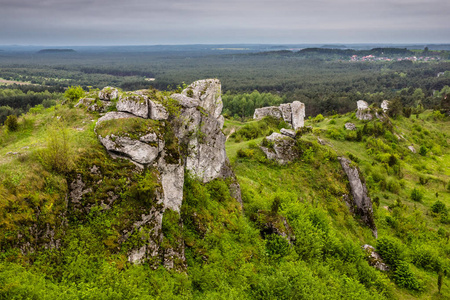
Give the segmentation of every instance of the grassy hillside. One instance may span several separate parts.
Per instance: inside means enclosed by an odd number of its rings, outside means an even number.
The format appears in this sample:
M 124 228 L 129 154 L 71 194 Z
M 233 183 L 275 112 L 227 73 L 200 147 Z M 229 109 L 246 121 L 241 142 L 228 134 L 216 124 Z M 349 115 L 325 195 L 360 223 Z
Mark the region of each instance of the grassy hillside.
M 154 188 L 151 172 L 138 173 L 134 165 L 125 160 L 111 158 L 96 139 L 93 128 L 98 115 L 65 104 L 45 109 L 37 109 L 19 119 L 17 131 L 0 128 L 0 299 L 309 299 L 450 299 L 450 286 L 448 277 L 450 248 L 448 242 L 450 231 L 447 209 L 450 204 L 450 120 L 430 111 L 388 122 L 356 120 L 353 114 L 306 121 L 314 130 L 304 134 L 297 145 L 302 155 L 299 160 L 284 166 L 268 161 L 257 147 L 265 135 L 283 128 L 286 124 L 271 120 L 243 123 L 227 120 L 224 131 L 228 138 L 227 151 L 242 190 L 243 207 L 230 196 L 226 181 L 218 179 L 203 185 L 186 174 L 181 214 L 165 214 L 163 220 L 164 244 L 171 245 L 181 240 L 185 245 L 187 272 L 170 271 L 152 264 L 132 265 L 127 262 L 127 251 L 140 241 L 138 231 L 124 244 L 119 238 L 131 219 L 149 205 L 148 200 Z M 349 193 L 348 181 L 337 159 L 340 154 L 350 158 L 361 168 L 374 204 L 375 222 L 378 228 L 378 241 L 372 236 L 372 232 L 350 213 L 342 196 Z M 96 197 L 86 210 L 71 208 L 65 217 L 66 195 L 78 173 L 87 176 Z M 369 265 L 367 255 L 360 247 L 365 244 L 375 246 L 391 266 L 391 272 L 382 272 Z M 113 205 L 104 205 L 110 191 L 118 195 Z M 347 122 L 355 123 L 359 131 L 346 131 L 342 126 Z M 45 234 L 47 224 L 58 226 L 53 236 Z M 89 170 L 93 164 L 102 171 L 102 178 Z M 444 273 L 440 295 L 438 291 L 438 276 Z M 323 146 L 316 141 L 318 137 L 328 143 Z M 416 155 L 407 149 L 414 144 Z M 50 246 L 58 239 L 58 248 Z

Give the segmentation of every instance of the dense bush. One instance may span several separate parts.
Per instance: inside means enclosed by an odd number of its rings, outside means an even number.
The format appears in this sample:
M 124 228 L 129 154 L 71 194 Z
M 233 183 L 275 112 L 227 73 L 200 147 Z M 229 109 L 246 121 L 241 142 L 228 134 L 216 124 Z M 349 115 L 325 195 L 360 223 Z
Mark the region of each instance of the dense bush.
M 5 123 L 9 131 L 16 131 L 18 128 L 18 123 L 17 116 L 13 115 L 9 115 L 6 120 Z

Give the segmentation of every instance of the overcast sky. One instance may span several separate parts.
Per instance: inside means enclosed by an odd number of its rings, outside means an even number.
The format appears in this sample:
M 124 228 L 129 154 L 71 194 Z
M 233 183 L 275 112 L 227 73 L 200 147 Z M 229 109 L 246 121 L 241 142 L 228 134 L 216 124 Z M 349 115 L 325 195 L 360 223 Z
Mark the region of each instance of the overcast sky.
M 446 43 L 450 43 L 450 0 L 261 0 L 76 0 L 0 0 L 0 44 L 39 45 L 127 45 L 249 43 Z

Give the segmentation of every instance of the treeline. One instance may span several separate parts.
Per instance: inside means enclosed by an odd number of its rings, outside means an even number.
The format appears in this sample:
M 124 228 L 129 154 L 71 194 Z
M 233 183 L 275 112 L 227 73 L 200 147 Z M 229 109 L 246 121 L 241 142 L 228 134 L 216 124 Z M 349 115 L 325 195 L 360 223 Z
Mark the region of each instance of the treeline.
M 20 89 L 0 89 L 0 124 L 3 124 L 9 115 L 14 115 L 18 116 L 22 114 L 27 112 L 32 107 L 41 104 L 45 107 L 49 107 L 55 105 L 57 100 L 63 97 L 61 93 L 57 92 L 50 92 L 46 90 L 41 92 L 37 92 L 30 90 L 25 92 Z

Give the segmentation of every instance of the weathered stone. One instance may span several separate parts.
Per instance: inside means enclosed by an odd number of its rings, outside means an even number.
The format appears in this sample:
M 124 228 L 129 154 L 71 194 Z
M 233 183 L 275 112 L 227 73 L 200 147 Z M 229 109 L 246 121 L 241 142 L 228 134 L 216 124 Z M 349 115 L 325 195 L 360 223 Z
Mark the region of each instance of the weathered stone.
M 293 138 L 295 138 L 296 134 L 294 130 L 293 130 L 282 128 L 280 131 L 280 133 L 286 136 Z
M 259 108 L 255 109 L 255 111 L 252 119 L 259 120 L 267 116 L 271 116 L 278 119 L 284 118 L 282 112 L 279 107 L 274 106 L 270 106 L 268 107 Z
M 271 135 L 265 138 L 270 145 L 264 146 L 260 146 L 261 149 L 265 154 L 268 159 L 274 160 L 281 164 L 285 164 L 290 162 L 298 158 L 298 153 L 293 150 L 295 146 L 295 141 L 294 139 L 278 133 L 272 133 Z
M 133 115 L 128 113 L 122 112 L 109 112 L 97 120 L 96 126 L 97 126 L 102 122 L 110 120 L 120 119 L 127 118 L 133 118 L 137 117 Z
M 386 113 L 389 108 L 389 101 L 387 100 L 383 100 L 383 102 L 382 102 L 380 107 L 382 108 L 384 113 Z
M 148 96 L 129 93 L 125 95 L 120 97 L 117 103 L 116 107 L 118 111 L 127 112 L 131 113 L 136 116 L 143 118 L 148 118 L 150 109 L 149 108 L 149 101 Z
M 285 104 L 281 104 L 279 107 L 280 111 L 281 111 L 283 120 L 287 123 L 290 124 L 292 124 L 292 111 L 291 104 L 289 103 Z
M 123 156 L 130 158 L 131 160 L 140 164 L 148 164 L 152 162 L 157 158 L 159 151 L 159 147 L 154 147 L 140 141 L 125 136 L 123 137 L 113 135 L 109 135 L 105 137 L 99 135 L 98 137 L 100 141 L 103 145 L 108 151 L 112 151 Z
M 259 108 L 255 109 L 253 117 L 254 119 L 259 120 L 267 116 L 270 116 L 279 119 L 283 119 L 287 123 L 292 126 L 295 131 L 304 126 L 305 109 L 305 105 L 297 100 L 292 103 L 282 104 L 278 107 L 274 106 Z
M 223 104 L 221 97 L 221 85 L 219 79 L 206 79 L 204 80 L 200 80 L 190 84 L 187 88 L 182 91 L 182 95 L 198 100 L 200 100 L 200 105 L 207 113 L 215 118 L 218 118 L 222 112 Z
M 291 105 L 292 115 L 292 126 L 294 130 L 298 130 L 299 128 L 304 127 L 305 108 L 304 104 L 298 101 L 294 101 Z
M 119 92 L 116 88 L 110 87 L 109 86 L 104 88 L 98 94 L 100 100 L 110 101 L 115 99 L 118 98 L 119 94 Z
M 181 207 L 183 196 L 184 174 L 184 166 L 181 161 L 175 164 L 171 164 L 167 163 L 165 157 L 166 153 L 163 152 L 159 160 L 158 165 L 158 169 L 161 175 L 161 181 L 163 192 L 163 203 L 165 209 L 171 209 L 174 211 L 179 212 Z
M 411 146 L 408 146 L 408 148 L 412 153 L 416 153 L 416 150 L 413 145 L 409 145 Z
M 359 170 L 357 166 L 353 166 L 351 161 L 343 157 L 337 157 L 341 165 L 348 178 L 351 192 L 353 200 L 351 207 L 353 207 L 353 212 L 361 217 L 362 221 L 371 228 L 374 236 L 377 237 L 377 229 L 374 221 L 372 203 L 370 198 L 368 195 L 368 191 L 364 181 L 361 179 L 362 175 Z
M 186 96 L 182 94 L 172 94 L 170 97 L 175 100 L 184 108 L 192 108 L 200 106 L 200 100 L 198 99 L 194 99 Z
M 344 127 L 345 127 L 346 130 L 351 130 L 353 131 L 357 129 L 355 125 L 356 124 L 350 123 L 345 123 Z
M 83 106 L 87 107 L 88 111 L 96 111 L 102 113 L 107 111 L 113 104 L 113 103 L 109 101 L 97 100 L 93 98 L 88 98 L 84 97 L 86 98 L 81 98 L 77 104 L 76 103 L 75 107 Z
M 168 111 L 165 108 L 161 103 L 158 103 L 151 100 L 148 100 L 149 106 L 149 118 L 155 120 L 164 120 L 168 119 L 169 115 Z
M 369 256 L 368 260 L 370 265 L 382 271 L 389 271 L 390 269 L 388 265 L 384 263 L 384 262 L 380 255 L 376 252 L 374 247 L 370 245 L 366 244 L 362 246 L 362 247 L 366 252 Z
M 192 172 L 193 175 L 204 182 L 208 182 L 216 178 L 218 178 L 222 168 L 226 161 L 226 154 L 225 147 L 226 137 L 222 132 L 220 123 L 217 119 L 207 116 L 201 115 L 199 124 L 198 133 L 193 136 L 189 144 L 189 153 L 186 160 L 186 169 Z
M 370 112 L 368 103 L 362 100 L 358 100 L 357 103 L 357 108 L 356 117 L 360 120 L 372 120 L 373 117 L 371 113 Z

